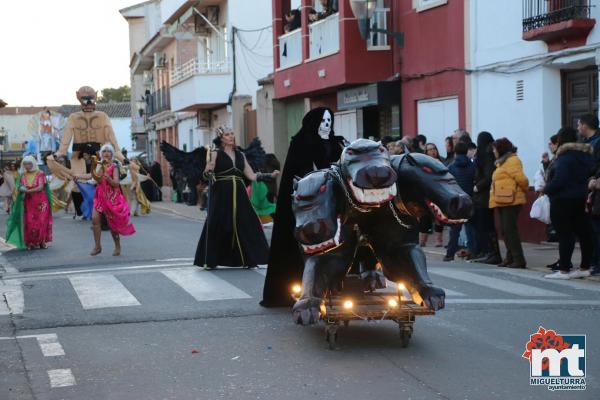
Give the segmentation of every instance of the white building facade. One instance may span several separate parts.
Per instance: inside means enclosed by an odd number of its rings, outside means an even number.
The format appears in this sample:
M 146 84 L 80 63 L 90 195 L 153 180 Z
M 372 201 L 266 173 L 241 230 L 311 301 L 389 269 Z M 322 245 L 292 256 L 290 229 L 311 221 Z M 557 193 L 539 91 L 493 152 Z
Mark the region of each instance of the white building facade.
M 495 138 L 507 137 L 516 145 L 527 175 L 531 181 L 540 164 L 542 153 L 548 151 L 547 141 L 563 126 L 575 127 L 579 116 L 589 113 L 598 114 L 598 66 L 600 62 L 600 29 L 594 24 L 600 15 L 600 0 L 516 0 L 494 1 L 467 0 L 469 4 L 466 30 L 467 102 L 467 126 L 475 134 L 481 131 L 490 131 Z

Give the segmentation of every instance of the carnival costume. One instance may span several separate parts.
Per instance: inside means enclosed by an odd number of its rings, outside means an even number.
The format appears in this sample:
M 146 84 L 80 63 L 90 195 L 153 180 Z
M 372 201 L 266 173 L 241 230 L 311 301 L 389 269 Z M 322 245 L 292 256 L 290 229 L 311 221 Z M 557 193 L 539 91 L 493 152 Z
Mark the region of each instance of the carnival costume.
M 211 206 L 197 247 L 194 264 L 211 268 L 218 266 L 256 266 L 260 264 L 266 264 L 268 259 L 268 245 L 260 221 L 251 204 L 247 193 L 244 178 L 245 157 L 241 151 L 235 150 L 235 161 L 222 150 L 218 150 L 215 162 L 214 182 L 209 193 Z
M 23 159 L 22 164 L 31 163 L 33 167 L 32 171 L 27 172 L 22 165 L 21 170 L 21 174 L 17 180 L 19 188 L 23 188 L 29 190 L 43 186 L 42 190 L 28 193 L 19 190 L 7 222 L 7 230 L 6 237 L 8 242 L 20 249 L 36 247 L 46 248 L 46 244 L 52 241 L 52 226 L 53 222 L 52 213 L 52 196 L 44 173 L 38 169 L 36 160 L 31 156 L 27 156 Z
M 327 168 L 333 163 L 338 161 L 344 147 L 344 137 L 334 136 L 333 123 L 333 111 L 327 108 L 316 108 L 307 113 L 303 119 L 300 131 L 292 138 L 282 173 L 274 222 L 268 266 L 261 305 L 268 307 L 287 306 L 293 304 L 289 295 L 290 286 L 301 279 L 304 263 L 293 234 L 295 223 L 292 206 L 293 180 L 304 176 L 313 170 Z

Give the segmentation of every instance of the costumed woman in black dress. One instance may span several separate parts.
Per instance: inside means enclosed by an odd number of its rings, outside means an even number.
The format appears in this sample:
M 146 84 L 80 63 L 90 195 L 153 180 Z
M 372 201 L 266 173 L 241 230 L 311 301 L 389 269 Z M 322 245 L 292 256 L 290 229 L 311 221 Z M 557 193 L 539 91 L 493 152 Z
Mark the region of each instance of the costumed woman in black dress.
M 210 269 L 220 266 L 242 266 L 250 268 L 267 263 L 269 248 L 260 221 L 251 204 L 246 189 L 245 179 L 252 181 L 276 177 L 279 172 L 275 171 L 269 174 L 255 173 L 248 163 L 243 153 L 236 148 L 234 132 L 229 128 L 219 128 L 217 132 L 218 136 L 216 141 L 219 150 L 211 153 L 211 160 L 207 163 L 204 173 L 205 177 L 214 181 L 209 194 L 209 210 L 196 251 L 194 265 Z
M 345 144 L 344 137 L 334 135 L 333 124 L 333 113 L 331 109 L 319 107 L 310 111 L 304 116 L 300 131 L 292 138 L 285 162 L 278 194 L 276 211 L 272 235 L 268 267 L 261 305 L 265 307 L 278 307 L 291 306 L 293 302 L 289 292 L 292 284 L 301 280 L 304 267 L 302 257 L 296 240 L 293 235 L 295 220 L 292 210 L 293 181 L 295 177 L 301 177 L 314 170 L 328 168 L 330 164 L 338 161 Z

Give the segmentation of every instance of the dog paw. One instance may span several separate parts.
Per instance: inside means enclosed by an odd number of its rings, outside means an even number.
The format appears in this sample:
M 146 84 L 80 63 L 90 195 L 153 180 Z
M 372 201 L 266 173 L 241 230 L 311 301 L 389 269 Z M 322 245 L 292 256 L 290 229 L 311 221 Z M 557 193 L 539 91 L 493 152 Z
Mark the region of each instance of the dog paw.
M 295 323 L 301 325 L 307 325 L 316 324 L 320 319 L 321 314 L 320 309 L 321 299 L 311 298 L 298 300 L 294 305 L 292 311 L 292 315 Z

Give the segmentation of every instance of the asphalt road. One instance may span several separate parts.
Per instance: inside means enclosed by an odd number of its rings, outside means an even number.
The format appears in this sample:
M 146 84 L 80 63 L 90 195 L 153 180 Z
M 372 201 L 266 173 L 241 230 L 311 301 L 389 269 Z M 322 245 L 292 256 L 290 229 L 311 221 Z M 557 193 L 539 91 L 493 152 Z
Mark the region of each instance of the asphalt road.
M 258 306 L 265 270 L 220 269 L 208 272 L 190 266 L 201 226 L 196 222 L 173 216 L 155 214 L 134 220 L 138 234 L 123 241 L 123 257 L 112 257 L 111 236 L 104 234 L 105 253 L 94 259 L 88 255 L 92 242 L 88 224 L 60 217 L 55 220 L 55 241 L 50 249 L 27 252 L 4 252 L 0 261 L 5 270 L 0 281 L 0 400 L 9 399 L 375 399 L 600 399 L 600 283 L 578 281 L 546 282 L 537 271 L 511 271 L 477 264 L 429 262 L 433 280 L 448 291 L 448 306 L 434 316 L 417 317 L 413 338 L 407 348 L 402 348 L 394 322 L 354 322 L 339 331 L 338 350 L 328 350 L 323 325 L 302 328 L 293 324 L 289 311 L 264 309 Z M 541 326 L 565 334 L 586 334 L 586 390 L 578 392 L 552 392 L 542 386 L 529 386 L 529 362 L 521 357 L 528 339 Z

